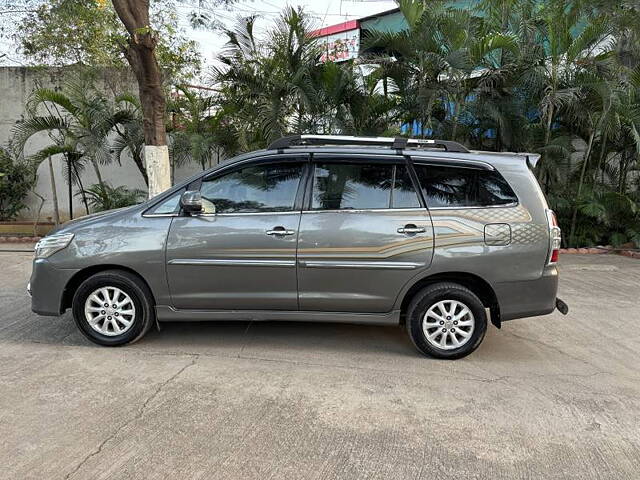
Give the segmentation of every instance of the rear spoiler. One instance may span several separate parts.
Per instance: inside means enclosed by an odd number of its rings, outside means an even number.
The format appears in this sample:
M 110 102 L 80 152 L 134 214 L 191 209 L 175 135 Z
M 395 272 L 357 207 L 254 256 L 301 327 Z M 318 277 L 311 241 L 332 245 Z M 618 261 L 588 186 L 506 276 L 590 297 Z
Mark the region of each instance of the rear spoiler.
M 541 157 L 541 155 L 536 153 L 525 153 L 521 155 L 524 155 L 526 158 L 526 162 L 528 166 L 530 169 L 534 169 L 536 166 Z

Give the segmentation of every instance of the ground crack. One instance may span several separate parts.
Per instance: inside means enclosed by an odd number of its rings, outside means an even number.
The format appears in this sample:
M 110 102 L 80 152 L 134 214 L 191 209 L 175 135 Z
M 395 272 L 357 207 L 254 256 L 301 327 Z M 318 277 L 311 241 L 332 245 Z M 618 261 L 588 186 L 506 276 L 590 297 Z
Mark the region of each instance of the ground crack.
M 573 355 L 566 352 L 559 347 L 545 342 L 541 340 L 537 339 L 516 334 L 512 332 L 507 331 L 506 334 L 517 338 L 526 341 L 542 346 L 574 360 L 582 363 L 589 366 L 595 370 L 598 370 L 596 366 L 584 359 Z
M 162 391 L 165 387 L 174 381 L 187 369 L 195 365 L 200 355 L 194 354 L 191 362 L 185 365 L 169 378 L 156 386 L 155 390 L 150 394 L 138 409 L 137 413 L 133 417 L 122 424 L 111 434 L 100 443 L 96 449 L 81 460 L 74 469 L 65 475 L 64 479 L 67 480 L 76 474 L 88 461 L 102 452 L 103 448 L 123 430 L 134 422 L 142 418 L 146 412 L 148 406 Z

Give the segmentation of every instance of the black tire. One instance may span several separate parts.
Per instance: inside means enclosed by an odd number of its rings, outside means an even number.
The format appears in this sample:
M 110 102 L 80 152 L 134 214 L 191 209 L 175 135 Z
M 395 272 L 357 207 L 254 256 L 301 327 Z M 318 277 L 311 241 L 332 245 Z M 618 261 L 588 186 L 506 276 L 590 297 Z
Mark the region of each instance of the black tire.
M 153 297 L 147 285 L 138 277 L 128 272 L 119 270 L 108 270 L 96 274 L 88 278 L 79 286 L 74 295 L 72 303 L 72 308 L 74 320 L 81 333 L 91 341 L 97 344 L 105 346 L 119 346 L 136 342 L 146 334 L 155 321 L 155 314 Z M 91 327 L 84 313 L 85 303 L 90 294 L 102 287 L 117 287 L 129 296 L 135 307 L 135 314 L 132 325 L 123 334 L 110 336 L 102 334 Z
M 485 308 L 479 298 L 469 289 L 459 284 L 448 282 L 442 282 L 426 287 L 415 295 L 408 307 L 406 318 L 406 326 L 409 336 L 416 347 L 422 354 L 441 359 L 457 359 L 470 354 L 479 346 L 485 335 L 487 327 L 487 318 Z M 472 312 L 475 322 L 471 336 L 461 347 L 449 349 L 439 348 L 428 341 L 423 330 L 423 318 L 432 306 L 443 300 L 454 300 L 462 303 Z M 435 329 L 429 331 L 435 332 Z

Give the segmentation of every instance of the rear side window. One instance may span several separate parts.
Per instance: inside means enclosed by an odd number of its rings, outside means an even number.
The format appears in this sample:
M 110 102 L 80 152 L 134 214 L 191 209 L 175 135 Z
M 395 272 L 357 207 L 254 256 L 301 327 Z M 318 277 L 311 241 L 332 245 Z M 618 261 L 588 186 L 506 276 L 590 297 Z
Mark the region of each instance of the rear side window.
M 474 207 L 506 205 L 516 203 L 518 199 L 506 180 L 496 171 L 451 166 L 429 165 L 415 165 L 415 169 L 425 196 L 428 207 Z
M 329 163 L 320 163 L 315 165 L 312 198 L 312 209 L 317 210 L 379 209 L 392 208 L 411 208 L 420 206 L 418 198 L 405 166 L 389 164 Z

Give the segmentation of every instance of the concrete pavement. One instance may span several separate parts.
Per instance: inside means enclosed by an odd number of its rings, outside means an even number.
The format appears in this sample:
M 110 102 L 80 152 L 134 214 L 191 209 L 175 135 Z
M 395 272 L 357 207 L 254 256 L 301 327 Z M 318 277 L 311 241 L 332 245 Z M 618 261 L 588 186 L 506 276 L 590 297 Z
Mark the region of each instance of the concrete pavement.
M 0 252 L 0 479 L 161 479 L 460 479 L 638 479 L 640 470 L 640 261 L 610 255 L 562 257 L 560 296 L 570 305 L 571 313 L 507 322 L 501 331 L 491 327 L 482 346 L 472 356 L 454 362 L 438 361 L 419 356 L 401 328 L 276 322 L 272 323 L 168 324 L 131 347 L 111 349 L 94 346 L 77 333 L 69 314 L 57 319 L 33 315 L 24 290 L 30 271 L 30 254 Z

